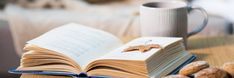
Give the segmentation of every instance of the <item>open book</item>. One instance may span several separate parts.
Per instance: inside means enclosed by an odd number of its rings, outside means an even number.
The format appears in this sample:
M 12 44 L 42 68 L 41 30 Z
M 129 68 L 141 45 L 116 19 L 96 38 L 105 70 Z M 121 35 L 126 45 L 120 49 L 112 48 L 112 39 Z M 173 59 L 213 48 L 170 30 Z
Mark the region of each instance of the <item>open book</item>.
M 88 73 L 90 75 L 101 75 L 114 77 L 133 78 L 141 78 L 156 77 L 158 78 L 166 75 L 192 57 L 192 55 L 185 51 L 184 46 L 182 42 L 182 38 L 164 37 L 148 37 L 138 38 L 131 41 L 125 44 L 122 43 L 121 40 L 114 36 L 109 33 L 77 24 L 72 23 L 54 29 L 32 40 L 28 41 L 24 49 L 25 53 L 22 55 L 21 64 L 16 70 L 34 70 L 63 72 L 67 72 L 79 74 L 79 73 L 84 72 Z M 153 48 L 145 52 L 141 52 L 137 50 L 132 51 L 128 52 L 122 52 L 127 48 L 131 46 L 144 45 L 147 44 L 156 44 L 160 45 L 160 48 Z

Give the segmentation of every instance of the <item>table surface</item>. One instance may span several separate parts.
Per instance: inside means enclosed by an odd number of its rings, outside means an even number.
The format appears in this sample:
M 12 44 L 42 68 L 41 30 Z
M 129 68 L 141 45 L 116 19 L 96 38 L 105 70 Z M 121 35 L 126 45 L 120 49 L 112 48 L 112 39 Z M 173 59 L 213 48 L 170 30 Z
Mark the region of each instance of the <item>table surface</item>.
M 208 62 L 212 67 L 218 67 L 222 66 L 223 63 L 227 62 L 234 61 L 234 36 L 228 36 L 210 37 L 203 37 L 197 36 L 188 39 L 188 51 L 198 56 L 198 59 L 196 60 L 204 60 Z M 20 77 L 22 78 L 71 78 L 69 77 L 56 76 L 38 75 L 31 75 L 25 74 Z M 130 37 L 125 37 L 127 38 L 123 38 L 123 41 L 127 42 L 128 41 L 134 38 Z

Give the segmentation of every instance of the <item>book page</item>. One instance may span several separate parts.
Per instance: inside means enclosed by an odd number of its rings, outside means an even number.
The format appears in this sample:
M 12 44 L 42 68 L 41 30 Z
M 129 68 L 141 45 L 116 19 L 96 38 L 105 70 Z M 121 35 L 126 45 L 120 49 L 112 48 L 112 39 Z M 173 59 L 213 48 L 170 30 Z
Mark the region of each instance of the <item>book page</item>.
M 27 42 L 29 44 L 33 44 L 43 48 L 51 50 L 57 52 L 61 53 L 69 57 L 75 61 L 80 65 L 82 69 L 85 68 L 86 65 L 97 58 L 104 55 L 112 50 L 117 47 L 121 46 L 122 44 L 122 42 L 116 37 L 106 32 L 99 30 L 91 28 L 77 24 L 72 23 L 54 29 L 32 40 Z
M 141 38 L 140 38 L 133 40 L 126 44 L 116 49 L 111 52 L 100 58 L 98 59 L 104 59 L 121 60 L 129 60 L 144 61 L 151 57 L 153 55 L 158 53 L 156 52 L 158 52 L 168 46 L 174 43 L 182 41 L 182 38 L 175 38 L 159 37 L 143 37 Z M 123 50 L 131 46 L 143 45 L 147 45 L 148 44 L 158 44 L 163 48 L 155 48 L 143 53 L 139 51 L 123 52 Z

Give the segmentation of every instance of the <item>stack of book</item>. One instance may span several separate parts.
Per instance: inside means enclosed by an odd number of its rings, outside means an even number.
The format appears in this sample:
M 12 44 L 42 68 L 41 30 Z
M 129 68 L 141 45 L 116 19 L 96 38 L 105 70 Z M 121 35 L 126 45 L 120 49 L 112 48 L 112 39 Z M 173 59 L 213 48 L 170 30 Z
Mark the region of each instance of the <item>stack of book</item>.
M 173 72 L 184 64 L 190 62 L 195 58 L 190 53 L 185 51 L 182 38 L 168 37 L 144 37 L 135 39 L 125 44 L 123 44 L 121 40 L 109 33 L 77 24 L 72 23 L 70 24 L 64 25 L 54 29 L 38 37 L 27 42 L 25 49 L 24 47 L 25 52 L 22 56 L 21 63 L 19 67 L 15 70 L 10 72 L 17 73 L 30 73 L 37 72 L 37 74 L 65 75 L 69 74 L 75 76 L 83 72 L 87 73 L 88 75 L 95 76 L 108 76 L 112 77 L 135 78 L 142 78 L 155 77 L 159 78 L 169 74 Z

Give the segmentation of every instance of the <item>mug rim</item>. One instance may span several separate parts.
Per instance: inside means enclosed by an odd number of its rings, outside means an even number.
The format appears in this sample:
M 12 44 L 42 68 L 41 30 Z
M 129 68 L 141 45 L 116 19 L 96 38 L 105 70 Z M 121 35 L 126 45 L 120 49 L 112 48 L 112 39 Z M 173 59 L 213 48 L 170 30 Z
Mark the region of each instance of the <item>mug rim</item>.
M 146 2 L 141 5 L 141 7 L 153 9 L 176 9 L 183 8 L 187 7 L 187 3 L 183 1 L 153 1 L 149 2 Z M 157 4 L 155 3 L 165 4 L 176 4 L 176 6 L 172 7 L 156 7 L 152 6 L 154 7 L 150 6 L 146 6 L 152 4 Z M 173 5 L 171 5 L 171 6 L 172 6 Z

